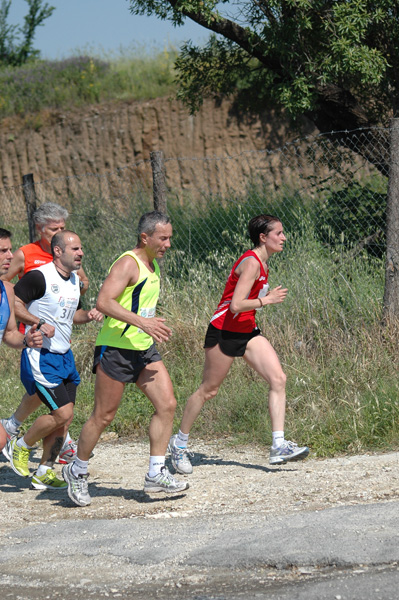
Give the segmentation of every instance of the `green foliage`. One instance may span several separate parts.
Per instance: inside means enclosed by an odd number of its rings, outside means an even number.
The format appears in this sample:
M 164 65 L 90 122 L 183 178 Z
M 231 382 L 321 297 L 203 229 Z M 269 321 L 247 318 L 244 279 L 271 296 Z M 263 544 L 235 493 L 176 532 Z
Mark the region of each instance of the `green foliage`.
M 179 26 L 188 18 L 215 34 L 203 48 L 197 47 L 189 41 L 184 45 L 177 63 L 178 69 L 179 95 L 195 112 L 206 95 L 236 95 L 241 105 L 252 109 L 267 105 L 285 108 L 293 117 L 305 113 L 313 117 L 316 122 L 327 124 L 329 119 L 345 128 L 352 119 L 352 125 L 386 119 L 397 105 L 399 58 L 397 47 L 399 39 L 398 2 L 394 0 L 358 0 L 352 3 L 345 0 L 274 0 L 267 2 L 240 0 L 232 4 L 226 0 L 183 0 L 176 2 L 169 0 L 130 0 L 131 12 L 135 14 L 154 14 Z
M 386 193 L 379 192 L 366 186 L 365 187 L 354 181 L 349 187 L 332 192 L 325 200 L 317 216 L 317 229 L 318 235 L 322 241 L 332 247 L 338 247 L 342 245 L 364 247 L 370 253 L 381 258 L 385 255 L 386 247 L 385 235 L 386 223 Z
M 231 42 L 223 42 L 212 35 L 206 46 L 200 49 L 194 46 L 190 42 L 183 44 L 176 62 L 176 80 L 179 87 L 177 97 L 185 102 L 189 102 L 190 107 L 193 111 L 198 110 L 202 103 L 204 96 L 214 95 L 227 96 L 233 93 L 236 94 L 250 86 L 253 79 L 254 68 L 258 68 L 258 61 L 250 60 L 242 50 Z
M 1 0 L 0 11 L 0 65 L 20 66 L 24 64 L 29 60 L 38 56 L 39 52 L 33 48 L 33 43 L 36 30 L 38 26 L 43 25 L 44 21 L 49 18 L 55 9 L 46 2 L 43 5 L 43 0 L 26 0 L 28 7 L 28 13 L 24 18 L 24 22 L 23 26 L 9 25 L 8 20 L 12 0 Z
M 137 48 L 134 54 L 122 55 L 109 61 L 104 59 L 83 55 L 57 61 L 32 61 L 20 67 L 9 67 L 0 69 L 0 117 L 16 114 L 24 115 L 46 109 L 68 109 L 72 107 L 115 99 L 133 98 L 138 99 L 145 99 L 168 95 L 174 90 L 173 77 L 175 52 L 173 48 L 146 54 Z M 40 121 L 33 124 L 35 129 L 40 127 Z M 28 125 L 32 125 L 32 120 L 27 118 Z

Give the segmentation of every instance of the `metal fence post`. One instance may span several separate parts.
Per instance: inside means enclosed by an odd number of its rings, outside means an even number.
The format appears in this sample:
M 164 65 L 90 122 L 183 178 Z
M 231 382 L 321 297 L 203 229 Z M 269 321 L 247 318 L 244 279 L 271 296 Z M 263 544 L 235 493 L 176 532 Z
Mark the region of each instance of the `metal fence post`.
M 164 156 L 162 151 L 155 151 L 150 153 L 151 164 L 153 179 L 153 192 L 154 210 L 157 210 L 167 215 L 166 186 L 165 179 Z
M 33 214 L 36 209 L 37 200 L 34 183 L 34 177 L 32 173 L 29 174 L 25 175 L 24 174 L 22 179 L 23 185 L 23 192 L 26 205 L 29 231 L 29 237 L 31 244 L 35 238 L 35 225 L 33 221 Z

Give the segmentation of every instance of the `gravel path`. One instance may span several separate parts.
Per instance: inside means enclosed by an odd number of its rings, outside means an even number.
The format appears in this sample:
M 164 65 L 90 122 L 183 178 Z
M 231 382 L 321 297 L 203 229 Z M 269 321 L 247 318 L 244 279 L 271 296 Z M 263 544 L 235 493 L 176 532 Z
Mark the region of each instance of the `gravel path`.
M 95 455 L 90 464 L 90 490 L 92 505 L 82 508 L 73 506 L 65 491 L 53 492 L 29 490 L 29 480 L 18 476 L 13 472 L 4 458 L 0 457 L 0 489 L 2 500 L 0 515 L 0 534 L 4 535 L 29 524 L 40 522 L 55 522 L 65 519 L 117 519 L 133 517 L 162 518 L 220 515 L 239 515 L 243 513 L 275 516 L 322 509 L 335 506 L 360 504 L 399 499 L 399 453 L 371 454 L 320 460 L 310 457 L 306 461 L 271 467 L 268 462 L 268 452 L 263 448 L 251 446 L 231 447 L 226 441 L 212 443 L 193 440 L 194 472 L 189 478 L 190 490 L 175 497 L 162 494 L 145 495 L 142 491 L 145 473 L 148 467 L 148 443 L 120 440 L 108 434 L 95 449 Z M 38 462 L 38 452 L 32 456 L 32 472 Z M 55 470 L 60 471 L 61 467 L 57 465 Z

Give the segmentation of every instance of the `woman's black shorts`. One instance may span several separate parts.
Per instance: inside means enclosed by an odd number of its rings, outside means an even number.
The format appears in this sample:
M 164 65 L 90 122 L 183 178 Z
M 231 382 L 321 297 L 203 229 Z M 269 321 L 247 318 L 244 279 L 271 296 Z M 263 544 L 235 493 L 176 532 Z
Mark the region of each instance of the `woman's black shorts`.
M 244 356 L 248 342 L 254 337 L 261 334 L 260 329 L 256 327 L 253 331 L 248 333 L 234 332 L 218 329 L 211 324 L 209 324 L 205 339 L 204 348 L 208 348 L 213 347 L 218 344 L 222 352 L 227 355 L 233 357 Z

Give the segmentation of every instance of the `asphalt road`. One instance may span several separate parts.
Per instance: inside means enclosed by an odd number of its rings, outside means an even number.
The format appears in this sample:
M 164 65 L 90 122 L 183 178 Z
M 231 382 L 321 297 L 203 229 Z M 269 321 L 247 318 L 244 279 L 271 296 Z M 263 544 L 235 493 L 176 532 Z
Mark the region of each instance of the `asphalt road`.
M 0 593 L 3 600 L 58 598 L 71 600 L 113 598 L 223 600 L 250 598 L 262 600 L 379 600 L 397 600 L 399 596 L 399 501 L 340 507 L 275 517 L 246 514 L 209 517 L 184 516 L 143 518 L 137 517 L 109 520 L 79 520 L 79 509 L 73 515 L 77 520 L 65 520 L 53 523 L 38 523 L 13 531 L 0 541 Z

